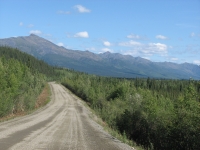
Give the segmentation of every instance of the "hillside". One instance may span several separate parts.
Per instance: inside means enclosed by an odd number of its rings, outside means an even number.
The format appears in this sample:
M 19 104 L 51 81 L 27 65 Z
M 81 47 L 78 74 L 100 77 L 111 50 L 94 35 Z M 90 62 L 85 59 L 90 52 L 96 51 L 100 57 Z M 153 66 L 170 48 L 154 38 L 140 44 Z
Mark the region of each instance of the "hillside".
M 133 57 L 129 55 L 122 55 L 117 53 L 113 53 L 107 52 L 101 54 L 97 54 L 87 51 L 72 50 L 62 47 L 58 46 L 47 40 L 38 36 L 32 34 L 29 36 L 15 37 L 4 39 L 0 39 L 0 45 L 6 45 L 15 48 L 17 48 L 24 52 L 28 53 L 38 58 L 43 60 L 49 64 L 54 66 L 58 66 L 72 69 L 88 73 L 93 74 L 104 76 L 120 77 L 129 78 L 140 77 L 145 78 L 149 77 L 154 78 L 160 78 L 183 79 L 187 79 L 191 78 L 196 79 L 200 79 L 200 66 L 195 65 L 186 63 L 182 64 L 178 64 L 169 62 L 153 62 L 143 58 L 139 57 Z
M 32 56 L 24 52 L 21 52 L 20 50 L 8 47 L 0 46 L 0 57 L 2 57 L 6 59 L 6 60 L 10 59 L 14 59 L 18 61 L 24 65 L 25 65 L 31 69 L 29 70 L 33 73 L 37 72 L 45 75 L 50 78 L 51 76 L 52 78 L 55 74 L 55 68 L 49 65 L 43 61 L 41 60 L 39 60 Z

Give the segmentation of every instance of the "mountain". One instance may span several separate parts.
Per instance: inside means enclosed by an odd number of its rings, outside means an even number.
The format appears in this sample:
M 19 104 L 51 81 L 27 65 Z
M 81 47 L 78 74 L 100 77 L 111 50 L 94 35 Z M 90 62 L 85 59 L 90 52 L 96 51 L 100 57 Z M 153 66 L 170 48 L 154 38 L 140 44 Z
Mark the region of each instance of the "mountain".
M 45 61 L 46 62 L 51 65 L 73 69 L 79 71 L 105 76 L 120 77 L 130 78 L 137 77 L 141 77 L 145 78 L 149 77 L 153 78 L 182 79 L 187 79 L 191 78 L 200 80 L 200 66 L 192 64 L 186 63 L 182 64 L 178 64 L 169 62 L 153 62 L 143 58 L 139 57 L 133 57 L 129 55 L 124 55 L 117 53 L 113 53 L 107 52 L 100 54 L 96 54 L 88 51 L 84 51 L 74 50 L 67 49 L 61 46 L 58 46 L 47 40 L 36 35 L 32 34 L 30 36 L 26 36 L 14 37 L 4 39 L 0 39 L 0 45 L 16 48 L 24 52 L 25 52 Z

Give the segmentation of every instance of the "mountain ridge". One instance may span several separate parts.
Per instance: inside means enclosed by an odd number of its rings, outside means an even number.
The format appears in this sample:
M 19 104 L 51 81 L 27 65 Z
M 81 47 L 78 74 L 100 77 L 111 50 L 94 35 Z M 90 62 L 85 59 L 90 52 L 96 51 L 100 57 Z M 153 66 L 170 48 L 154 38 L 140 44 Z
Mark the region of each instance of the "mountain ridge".
M 33 34 L 32 34 L 28 36 L 13 37 L 4 39 L 0 39 L 0 45 L 4 45 L 15 48 L 32 55 L 38 58 L 43 60 L 51 65 L 73 69 L 75 70 L 89 73 L 104 76 L 120 77 L 129 78 L 140 77 L 147 78 L 145 77 L 158 78 L 186 79 L 192 78 L 200 80 L 200 66 L 188 63 L 178 64 L 170 62 L 153 62 L 149 60 L 139 57 L 134 57 L 130 55 L 124 55 L 117 53 L 113 53 L 107 52 L 99 54 L 96 54 L 89 51 L 71 50 L 55 44 L 43 38 Z

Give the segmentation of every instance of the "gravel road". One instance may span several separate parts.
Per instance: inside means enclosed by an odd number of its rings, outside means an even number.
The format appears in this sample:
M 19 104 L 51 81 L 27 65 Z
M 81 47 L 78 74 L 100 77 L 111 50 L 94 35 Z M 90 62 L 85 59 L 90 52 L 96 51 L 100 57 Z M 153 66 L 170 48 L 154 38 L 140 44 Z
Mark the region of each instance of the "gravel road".
M 50 85 L 52 93 L 51 102 L 47 105 L 31 114 L 26 116 L 15 118 L 15 119 L 0 123 L 0 150 L 61 150 L 116 150 L 120 149 L 125 150 L 134 150 L 129 146 L 120 142 L 104 131 L 102 127 L 94 121 L 91 118 L 89 114 L 91 113 L 83 104 L 81 100 L 80 100 L 69 91 L 62 86 L 58 84 L 51 82 Z

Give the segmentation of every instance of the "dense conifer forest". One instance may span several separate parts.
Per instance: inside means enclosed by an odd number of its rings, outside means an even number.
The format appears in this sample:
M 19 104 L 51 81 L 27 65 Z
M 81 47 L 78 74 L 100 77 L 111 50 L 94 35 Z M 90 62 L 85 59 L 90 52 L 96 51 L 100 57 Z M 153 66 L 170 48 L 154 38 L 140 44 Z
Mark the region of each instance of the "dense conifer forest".
M 110 127 L 118 131 L 146 149 L 153 149 L 157 150 L 161 149 L 166 150 L 172 149 L 194 150 L 199 149 L 200 145 L 200 81 L 190 79 L 186 80 L 175 80 L 153 79 L 148 78 L 146 79 L 137 78 L 133 79 L 111 78 L 98 76 L 50 66 L 43 62 L 29 55 L 12 48 L 6 47 L 0 47 L 0 117 L 10 114 L 26 110 L 30 110 L 34 108 L 37 97 L 47 81 L 51 81 L 55 80 L 60 82 L 78 96 L 82 98 Z

